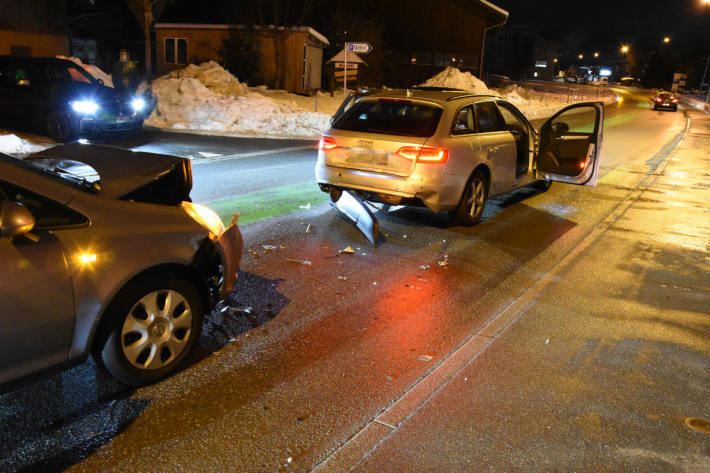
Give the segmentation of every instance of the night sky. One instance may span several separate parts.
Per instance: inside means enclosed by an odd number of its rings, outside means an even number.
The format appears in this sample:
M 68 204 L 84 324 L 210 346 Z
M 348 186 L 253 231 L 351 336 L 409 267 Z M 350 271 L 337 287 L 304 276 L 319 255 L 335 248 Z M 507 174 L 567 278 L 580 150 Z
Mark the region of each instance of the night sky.
M 670 47 L 685 50 L 710 49 L 710 6 L 703 6 L 700 0 L 589 0 L 584 2 L 576 0 L 492 0 L 498 5 L 510 12 L 509 22 L 513 24 L 527 24 L 537 29 L 542 37 L 559 43 L 563 49 L 573 54 L 597 51 L 608 54 L 616 53 L 621 44 L 630 44 L 633 50 L 645 52 L 652 51 L 659 47 Z M 661 42 L 665 34 L 672 38 L 671 45 L 663 46 Z

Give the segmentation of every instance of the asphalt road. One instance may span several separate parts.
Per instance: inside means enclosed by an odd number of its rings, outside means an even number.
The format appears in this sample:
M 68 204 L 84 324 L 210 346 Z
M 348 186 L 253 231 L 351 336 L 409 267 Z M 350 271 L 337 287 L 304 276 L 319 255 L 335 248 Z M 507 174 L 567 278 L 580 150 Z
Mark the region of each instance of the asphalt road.
M 374 250 L 356 228 L 312 194 L 314 151 L 262 152 L 313 144 L 223 138 L 197 139 L 191 136 L 159 133 L 125 146 L 193 156 L 194 200 L 216 205 L 222 212 L 241 211 L 247 217 L 250 204 L 270 208 L 271 219 L 254 214 L 253 223 L 242 226 L 247 248 L 239 281 L 229 306 L 221 307 L 205 320 L 200 348 L 184 371 L 158 384 L 134 391 L 96 373 L 91 361 L 66 372 L 0 396 L 0 471 L 148 471 L 309 471 L 335 451 L 481 327 L 548 271 L 629 195 L 629 179 L 653 170 L 677 141 L 685 123 L 683 113 L 651 112 L 646 98 L 629 94 L 623 103 L 608 106 L 601 179 L 596 189 L 556 184 L 545 194 L 526 189 L 489 201 L 482 223 L 472 228 L 454 227 L 446 216 L 407 208 L 390 215 L 378 214 L 384 242 Z M 302 193 L 275 206 L 270 203 L 269 194 L 290 196 Z M 352 256 L 337 253 L 348 245 L 356 250 Z M 266 244 L 281 248 L 264 251 Z M 312 262 L 302 265 L 287 259 Z

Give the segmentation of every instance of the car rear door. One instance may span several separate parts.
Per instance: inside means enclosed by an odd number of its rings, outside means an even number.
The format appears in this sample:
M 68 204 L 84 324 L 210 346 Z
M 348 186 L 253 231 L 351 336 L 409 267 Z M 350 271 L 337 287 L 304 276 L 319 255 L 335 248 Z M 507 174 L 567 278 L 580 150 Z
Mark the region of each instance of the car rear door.
M 474 104 L 476 127 L 476 139 L 484 158 L 491 171 L 492 188 L 493 192 L 498 193 L 506 191 L 514 185 L 516 172 L 516 161 L 517 149 L 515 139 L 507 127 L 493 100 Z
M 35 242 L 23 237 L 8 238 L 0 236 L 0 337 L 0 384 L 22 377 L 67 361 L 74 327 L 74 307 L 73 288 L 63 247 L 51 231 L 39 229 L 31 233 L 40 239 Z M 0 199 L 8 198 L 25 204 L 41 202 L 45 199 L 23 188 L 0 181 Z M 42 218 L 52 218 L 55 209 L 61 212 L 62 206 L 54 202 L 55 208 L 45 207 L 41 216 L 33 212 L 39 224 Z M 32 204 L 26 206 L 32 211 Z
M 604 108 L 602 102 L 590 102 L 573 105 L 560 110 L 544 124 L 540 130 L 540 136 L 536 159 L 536 178 L 581 185 L 595 186 L 597 181 L 603 135 L 603 126 Z

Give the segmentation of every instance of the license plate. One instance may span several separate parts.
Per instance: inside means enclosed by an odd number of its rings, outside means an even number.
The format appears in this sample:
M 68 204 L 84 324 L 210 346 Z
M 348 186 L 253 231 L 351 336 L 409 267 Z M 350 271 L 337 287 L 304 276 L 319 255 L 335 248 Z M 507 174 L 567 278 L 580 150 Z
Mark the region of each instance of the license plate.
M 118 116 L 116 119 L 116 123 L 126 123 L 130 121 L 130 117 L 126 116 Z
M 388 156 L 386 152 L 381 152 L 364 149 L 352 149 L 348 156 L 347 161 L 351 163 L 385 166 L 388 164 Z

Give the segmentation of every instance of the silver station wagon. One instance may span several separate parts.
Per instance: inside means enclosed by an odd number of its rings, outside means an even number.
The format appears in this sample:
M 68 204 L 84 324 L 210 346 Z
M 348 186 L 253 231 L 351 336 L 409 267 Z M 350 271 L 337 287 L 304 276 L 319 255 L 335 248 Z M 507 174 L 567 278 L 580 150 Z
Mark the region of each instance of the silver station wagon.
M 480 220 L 487 198 L 530 185 L 546 190 L 553 181 L 582 185 L 596 185 L 603 132 L 603 104 L 598 102 L 580 103 L 562 109 L 549 119 L 538 132 L 516 107 L 498 96 L 475 95 L 455 90 L 408 89 L 371 94 L 352 101 L 346 110 L 335 117 L 330 129 L 321 137 L 315 174 L 322 191 L 329 192 L 333 201 L 337 201 L 345 189 L 367 201 L 396 205 L 425 206 L 435 212 L 449 211 L 457 224 L 472 225 Z

